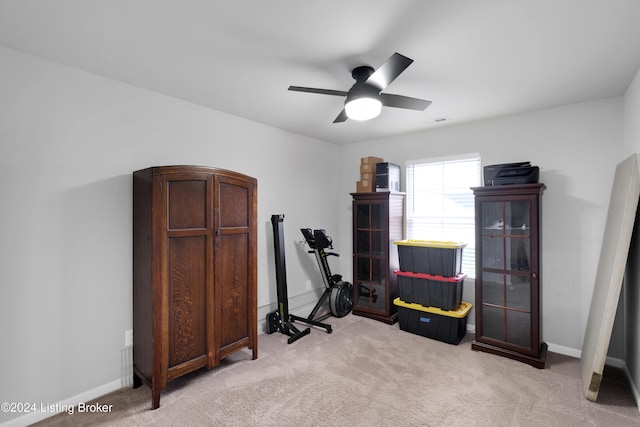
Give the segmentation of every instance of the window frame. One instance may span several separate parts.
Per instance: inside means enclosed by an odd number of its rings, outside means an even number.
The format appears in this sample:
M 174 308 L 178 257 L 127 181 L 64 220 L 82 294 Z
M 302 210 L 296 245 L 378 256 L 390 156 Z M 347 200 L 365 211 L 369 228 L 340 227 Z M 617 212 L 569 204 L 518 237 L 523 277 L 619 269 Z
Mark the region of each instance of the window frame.
M 468 224 L 464 228 L 469 230 L 465 233 L 468 237 L 464 239 L 456 239 L 468 245 L 463 250 L 463 268 L 462 273 L 466 273 L 469 278 L 475 278 L 475 256 L 476 252 L 475 243 L 475 202 L 473 193 L 471 187 L 482 185 L 482 165 L 480 153 L 468 153 L 466 154 L 405 161 L 405 174 L 406 211 L 405 232 L 406 239 L 435 240 L 454 240 L 450 239 L 437 238 L 432 236 L 415 236 L 415 232 L 412 221 L 415 216 L 413 211 L 415 194 L 414 186 L 413 168 L 417 165 L 444 165 L 448 163 L 453 163 L 471 161 L 477 161 L 477 169 L 476 182 L 465 187 L 468 189 L 468 198 L 463 199 L 463 202 L 472 204 L 470 215 L 459 217 L 463 223 Z M 448 186 L 444 182 L 443 189 L 445 192 L 441 193 L 443 204 L 446 200 L 446 188 L 463 188 L 461 187 Z M 440 233 L 446 229 L 445 221 L 441 219 L 448 218 L 442 215 L 439 217 L 441 220 Z M 423 216 L 423 218 L 437 218 Z

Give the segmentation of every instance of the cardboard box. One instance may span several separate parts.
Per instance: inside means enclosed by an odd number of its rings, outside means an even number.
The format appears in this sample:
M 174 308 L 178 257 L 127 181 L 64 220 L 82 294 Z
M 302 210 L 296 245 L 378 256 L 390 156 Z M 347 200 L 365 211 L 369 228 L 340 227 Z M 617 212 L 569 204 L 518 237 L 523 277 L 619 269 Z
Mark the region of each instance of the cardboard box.
M 366 164 L 361 164 L 360 169 L 360 173 L 370 173 L 375 175 L 376 171 L 376 167 L 377 163 L 368 163 Z
M 376 171 L 376 165 L 384 160 L 380 157 L 364 157 L 360 159 L 360 173 L 371 173 L 375 175 Z
M 369 180 L 370 181 L 364 180 L 365 181 L 360 180 L 362 181 L 357 181 L 357 188 L 356 192 L 358 193 L 369 192 L 373 192 L 373 182 Z
M 370 156 L 371 157 L 365 157 L 361 158 L 361 165 L 369 164 L 373 164 L 375 168 L 375 164 L 382 162 L 383 162 L 383 159 L 378 157 L 374 157 Z M 374 168 L 373 172 L 375 172 L 375 170 Z
M 373 183 L 375 182 L 375 174 L 371 173 L 361 173 L 360 181 L 367 181 Z
M 375 179 L 376 167 L 377 163 L 382 162 L 384 159 L 377 157 L 370 156 L 361 158 L 361 163 L 360 167 L 361 179 L 356 183 L 357 191 L 358 193 L 363 192 L 375 192 Z

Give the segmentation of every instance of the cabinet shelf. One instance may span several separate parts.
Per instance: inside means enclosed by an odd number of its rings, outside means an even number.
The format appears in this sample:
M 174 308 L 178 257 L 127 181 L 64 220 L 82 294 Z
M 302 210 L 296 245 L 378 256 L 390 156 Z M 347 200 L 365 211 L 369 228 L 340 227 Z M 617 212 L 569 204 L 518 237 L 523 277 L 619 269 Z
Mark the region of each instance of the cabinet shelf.
M 530 311 L 525 309 L 521 309 L 513 307 L 506 307 L 501 305 L 486 303 L 482 305 L 486 307 L 491 307 L 503 309 L 507 311 L 512 311 L 526 313 L 530 313 Z

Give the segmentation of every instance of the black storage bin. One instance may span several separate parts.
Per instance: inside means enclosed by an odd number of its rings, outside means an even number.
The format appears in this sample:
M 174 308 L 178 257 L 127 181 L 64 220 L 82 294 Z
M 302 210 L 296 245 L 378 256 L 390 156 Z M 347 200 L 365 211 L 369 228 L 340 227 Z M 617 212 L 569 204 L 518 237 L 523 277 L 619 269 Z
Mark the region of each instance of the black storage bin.
M 412 240 L 403 240 L 394 242 L 398 246 L 399 264 L 401 271 L 427 274 L 446 277 L 455 277 L 461 273 L 462 259 L 462 253 L 465 243 L 440 241 Z
M 416 303 L 425 306 L 429 306 L 446 310 L 456 310 L 461 302 L 464 280 L 468 276 L 464 273 L 451 278 L 420 273 L 415 273 L 400 271 L 396 271 L 400 299 L 405 302 L 410 303 Z
M 396 298 L 393 303 L 397 306 L 398 314 L 399 326 L 401 330 L 447 343 L 457 345 L 466 334 L 466 318 L 472 306 L 470 303 L 462 301 L 457 311 L 445 311 L 431 307 L 425 307 L 418 304 L 412 304 L 404 302 L 400 298 Z

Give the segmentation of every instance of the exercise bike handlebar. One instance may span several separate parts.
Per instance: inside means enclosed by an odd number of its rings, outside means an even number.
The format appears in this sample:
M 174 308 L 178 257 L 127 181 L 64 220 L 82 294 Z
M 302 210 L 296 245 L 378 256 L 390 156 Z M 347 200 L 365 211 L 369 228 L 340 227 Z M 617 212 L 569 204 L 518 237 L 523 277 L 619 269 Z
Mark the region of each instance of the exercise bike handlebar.
M 338 253 L 328 252 L 323 253 L 327 256 L 334 256 L 339 257 L 340 255 Z M 314 250 L 310 250 L 309 249 L 308 253 L 312 254 L 316 252 Z

